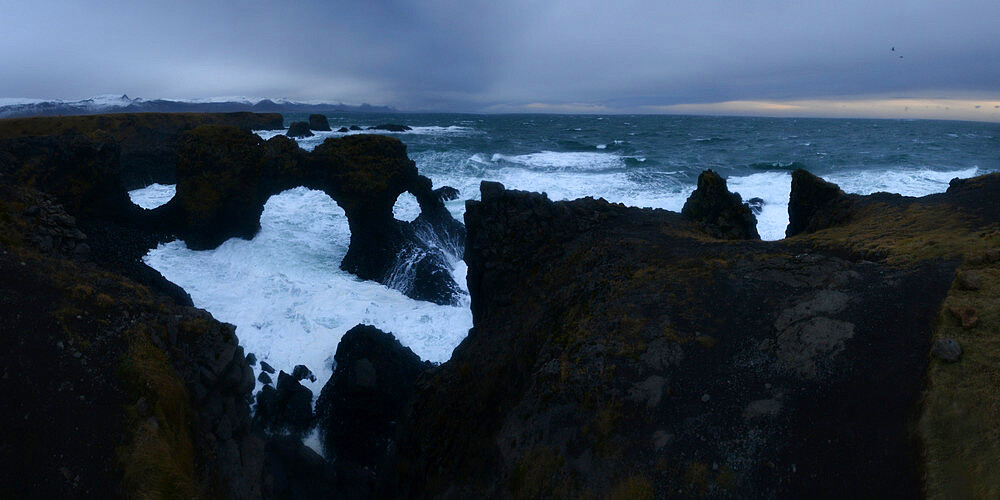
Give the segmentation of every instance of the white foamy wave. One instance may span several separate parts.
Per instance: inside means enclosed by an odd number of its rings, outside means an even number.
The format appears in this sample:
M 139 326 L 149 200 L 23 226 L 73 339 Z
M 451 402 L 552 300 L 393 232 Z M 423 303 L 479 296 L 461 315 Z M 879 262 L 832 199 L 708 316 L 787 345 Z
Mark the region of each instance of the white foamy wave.
M 860 170 L 847 173 L 839 173 L 826 176 L 826 180 L 838 184 L 845 192 L 868 195 L 877 192 L 885 192 L 896 193 L 906 196 L 918 197 L 946 191 L 951 180 L 955 178 L 967 178 L 976 176 L 981 174 L 978 166 L 960 170 L 942 171 L 926 169 L 916 170 L 870 171 Z
M 791 187 L 791 175 L 787 172 L 762 172 L 744 176 L 736 176 L 727 178 L 727 183 L 729 190 L 740 194 L 744 202 L 754 198 L 761 198 L 764 202 L 761 213 L 757 215 L 757 229 L 762 240 L 771 241 L 784 238 L 788 220 L 788 205 Z
M 127 192 L 133 204 L 145 209 L 153 209 L 169 202 L 176 195 L 176 185 L 167 185 L 154 183 L 146 187 Z
M 608 170 L 624 168 L 625 164 L 622 157 L 611 153 L 597 152 L 564 152 L 543 151 L 539 152 L 521 155 L 514 155 L 494 154 L 490 160 L 495 163 L 503 162 L 518 165 L 527 168 L 536 168 L 558 170 Z
M 456 135 L 468 135 L 479 132 L 470 127 L 456 126 L 418 126 L 404 132 L 392 132 L 381 130 L 351 130 L 347 132 L 338 132 L 339 128 L 349 125 L 331 124 L 332 131 L 313 131 L 313 136 L 294 139 L 302 149 L 311 151 L 330 137 L 341 137 L 349 135 L 369 134 L 386 135 L 412 134 L 417 135 L 437 135 L 441 136 Z M 288 129 L 282 130 L 259 130 L 253 132 L 265 140 L 269 140 L 275 136 L 287 134 Z
M 317 376 L 317 382 L 302 381 L 316 396 L 332 374 L 333 357 L 340 339 L 347 330 L 360 323 L 370 324 L 393 334 L 422 358 L 435 362 L 444 362 L 473 325 L 466 297 L 462 306 L 443 306 L 411 299 L 397 291 L 375 282 L 361 280 L 340 269 L 339 265 L 349 246 L 350 234 L 344 211 L 323 192 L 297 188 L 274 196 L 268 201 L 261 219 L 261 230 L 253 240 L 230 239 L 215 250 L 192 251 L 180 240 L 161 245 L 147 253 L 144 261 L 190 294 L 196 306 L 204 308 L 220 320 L 234 324 L 242 346 L 276 368 L 288 372 L 297 364 L 306 364 Z M 464 266 L 456 266 L 455 279 L 464 287 Z
M 397 199 L 393 207 L 393 212 L 394 218 L 401 221 L 410 222 L 417 218 L 420 214 L 420 206 L 415 196 L 407 192 L 403 192 Z

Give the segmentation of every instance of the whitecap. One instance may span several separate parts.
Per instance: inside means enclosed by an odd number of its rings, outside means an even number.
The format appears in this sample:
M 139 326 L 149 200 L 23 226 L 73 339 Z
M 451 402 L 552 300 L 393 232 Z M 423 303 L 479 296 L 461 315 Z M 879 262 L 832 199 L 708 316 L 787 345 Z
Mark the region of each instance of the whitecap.
M 133 204 L 145 209 L 153 209 L 165 204 L 171 200 L 176 194 L 176 185 L 172 184 L 164 184 L 154 183 L 146 187 L 129 191 L 128 194 Z

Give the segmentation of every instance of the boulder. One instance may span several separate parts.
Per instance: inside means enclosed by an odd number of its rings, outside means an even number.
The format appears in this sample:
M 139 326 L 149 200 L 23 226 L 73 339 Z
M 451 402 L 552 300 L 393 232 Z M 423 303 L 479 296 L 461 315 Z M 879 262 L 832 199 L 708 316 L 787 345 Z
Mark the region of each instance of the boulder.
M 346 333 L 338 346 L 335 357 L 336 368 L 332 377 L 323 388 L 317 401 L 317 419 L 327 456 L 335 456 L 365 466 L 374 468 L 387 452 L 395 427 L 413 390 L 414 382 L 420 373 L 430 367 L 408 348 L 403 346 L 394 336 L 367 325 L 358 325 Z
M 342 127 L 338 129 L 337 132 L 344 133 L 348 132 L 350 130 L 346 127 Z
M 332 131 L 326 116 L 321 114 L 311 114 L 308 119 L 309 129 L 316 131 Z
M 958 361 L 962 353 L 961 345 L 954 339 L 949 338 L 945 339 L 939 339 L 934 342 L 931 353 L 937 358 L 949 363 Z
M 764 200 L 758 197 L 754 197 L 747 200 L 747 204 L 750 208 L 754 215 L 760 215 L 765 204 Z
M 266 373 L 273 374 L 274 374 L 276 370 L 268 363 L 264 361 L 261 361 L 260 364 L 262 371 Z
M 681 213 L 684 217 L 698 224 L 707 234 L 720 239 L 760 239 L 756 226 L 757 220 L 749 206 L 743 202 L 739 194 L 730 192 L 724 179 L 712 170 L 706 170 L 699 175 L 697 188 L 684 204 Z
M 300 121 L 291 123 L 287 132 L 286 131 L 286 136 L 293 138 L 299 138 L 310 137 L 314 135 L 310 129 L 309 123 Z
M 293 369 L 292 376 L 296 381 L 300 381 L 305 379 L 309 379 L 311 381 L 316 381 L 316 376 L 304 365 L 296 365 Z
M 362 128 L 356 125 L 351 125 L 349 128 L 350 131 L 359 131 L 363 130 Z

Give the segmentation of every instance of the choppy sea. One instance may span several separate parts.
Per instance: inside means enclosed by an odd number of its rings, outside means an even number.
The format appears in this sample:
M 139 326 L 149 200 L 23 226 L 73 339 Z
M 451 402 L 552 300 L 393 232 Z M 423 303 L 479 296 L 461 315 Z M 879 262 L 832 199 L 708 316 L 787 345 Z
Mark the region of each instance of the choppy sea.
M 460 189 L 461 198 L 446 205 L 462 221 L 465 199 L 477 199 L 480 180 L 496 180 L 509 188 L 545 192 L 553 201 L 591 196 L 631 205 L 679 211 L 702 170 L 710 168 L 726 177 L 731 191 L 765 200 L 757 225 L 763 240 L 781 239 L 786 223 L 791 170 L 802 167 L 835 183 L 848 192 L 866 194 L 881 191 L 917 196 L 946 191 L 949 181 L 1000 170 L 1000 124 L 936 121 L 649 116 L 400 114 L 328 114 L 332 128 L 395 123 L 410 125 L 414 130 L 391 134 L 404 142 L 420 173 L 432 179 L 436 188 L 445 184 Z M 153 248 L 143 260 L 189 292 L 195 305 L 234 325 L 245 350 L 289 373 L 295 364 L 305 364 L 317 374 L 317 382 L 304 381 L 316 395 L 332 373 L 333 356 L 341 336 L 357 323 L 369 323 L 394 334 L 422 358 L 443 363 L 470 329 L 472 320 L 467 300 L 458 306 L 441 306 L 411 299 L 381 284 L 358 279 L 338 268 L 351 238 L 343 211 L 325 193 L 298 188 L 273 196 L 265 206 L 260 233 L 251 241 L 232 239 L 213 251 L 191 251 L 179 240 Z M 134 202 L 150 208 L 172 198 L 173 186 L 155 185 L 130 193 Z M 395 207 L 396 218 L 409 221 L 420 212 L 414 198 L 404 194 Z M 346 135 L 338 132 L 321 132 L 298 143 L 310 150 L 327 138 Z M 453 256 L 455 278 L 464 285 L 465 267 L 459 256 Z M 286 115 L 286 125 L 305 116 Z M 265 139 L 281 132 L 259 132 Z

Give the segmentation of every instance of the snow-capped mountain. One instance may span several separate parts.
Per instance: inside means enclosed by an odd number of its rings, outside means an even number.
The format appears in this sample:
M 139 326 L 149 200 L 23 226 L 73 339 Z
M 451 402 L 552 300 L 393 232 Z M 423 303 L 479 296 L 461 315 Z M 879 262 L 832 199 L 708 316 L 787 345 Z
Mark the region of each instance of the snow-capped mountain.
M 130 112 L 224 112 L 245 111 L 268 112 L 395 112 L 396 110 L 390 107 L 363 104 L 359 106 L 316 102 L 299 102 L 283 99 L 250 98 L 242 96 L 233 96 L 192 99 L 162 99 L 148 100 L 140 98 L 130 98 L 126 95 L 108 94 L 75 101 L 15 98 L 0 98 L 0 118 L 35 116 L 69 115 Z

